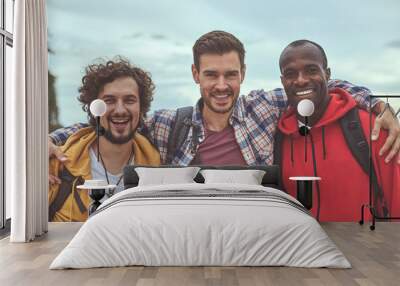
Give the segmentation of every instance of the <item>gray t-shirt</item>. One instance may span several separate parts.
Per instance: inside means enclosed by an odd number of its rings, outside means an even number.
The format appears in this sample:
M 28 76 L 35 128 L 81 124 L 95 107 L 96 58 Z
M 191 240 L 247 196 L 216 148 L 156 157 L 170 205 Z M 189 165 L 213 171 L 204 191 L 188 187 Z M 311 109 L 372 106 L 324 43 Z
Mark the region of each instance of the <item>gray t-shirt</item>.
M 91 171 L 92 179 L 101 179 L 105 181 L 107 181 L 107 179 L 105 173 L 106 171 L 101 161 L 97 161 L 97 156 L 93 149 L 94 148 L 90 148 L 89 152 L 91 163 Z M 123 185 L 122 173 L 120 174 L 114 175 L 108 172 L 107 173 L 109 180 L 109 184 L 113 185 L 117 185 L 117 186 L 114 191 L 114 194 L 120 192 L 124 190 Z M 100 202 L 104 202 L 103 201 L 111 196 L 109 192 L 113 190 L 106 190 L 106 194 Z

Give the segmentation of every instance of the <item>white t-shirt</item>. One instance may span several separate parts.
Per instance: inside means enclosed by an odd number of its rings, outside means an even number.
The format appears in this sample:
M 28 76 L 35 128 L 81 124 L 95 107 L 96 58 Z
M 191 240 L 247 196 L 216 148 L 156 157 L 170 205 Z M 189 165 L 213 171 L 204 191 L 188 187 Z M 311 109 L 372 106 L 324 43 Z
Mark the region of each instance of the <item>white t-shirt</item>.
M 107 179 L 105 173 L 106 172 L 103 165 L 101 161 L 97 161 L 97 155 L 94 151 L 93 148 L 90 148 L 89 152 L 91 163 L 91 171 L 92 179 L 101 179 L 105 181 L 107 181 Z M 120 177 L 124 174 L 120 174 L 114 175 L 108 172 L 107 173 L 109 181 L 108 183 L 113 185 L 117 185 L 118 186 L 114 189 L 114 193 L 116 193 L 120 192 L 124 190 L 123 183 L 123 179 Z M 111 196 L 109 192 L 113 190 L 106 190 L 106 194 L 100 202 L 104 202 L 103 201 Z

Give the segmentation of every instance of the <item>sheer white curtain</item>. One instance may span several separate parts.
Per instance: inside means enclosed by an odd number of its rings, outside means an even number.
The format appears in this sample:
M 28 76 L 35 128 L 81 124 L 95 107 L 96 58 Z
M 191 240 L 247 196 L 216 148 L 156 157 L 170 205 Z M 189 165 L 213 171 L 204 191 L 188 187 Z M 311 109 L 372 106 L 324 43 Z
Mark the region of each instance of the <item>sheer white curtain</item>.
M 47 203 L 48 183 L 47 179 L 48 169 L 47 141 L 48 127 L 47 109 L 48 105 L 48 87 L 47 78 L 48 74 L 47 51 L 47 24 L 45 0 L 20 0 L 15 2 L 14 42 L 13 55 L 14 65 L 12 86 L 13 90 L 12 96 L 6 99 L 6 187 L 11 189 L 11 231 L 10 242 L 28 242 L 47 231 L 48 211 Z

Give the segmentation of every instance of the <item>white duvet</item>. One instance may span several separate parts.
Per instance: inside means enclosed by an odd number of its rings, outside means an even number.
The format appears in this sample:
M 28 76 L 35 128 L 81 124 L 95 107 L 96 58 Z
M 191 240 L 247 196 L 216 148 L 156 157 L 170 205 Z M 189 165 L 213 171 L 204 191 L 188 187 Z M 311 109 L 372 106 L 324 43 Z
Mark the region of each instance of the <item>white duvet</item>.
M 323 230 L 317 221 L 306 212 L 295 199 L 278 190 L 255 185 L 211 184 L 192 184 L 136 187 L 117 194 L 103 203 L 96 214 L 89 218 L 72 240 L 50 265 L 50 269 L 106 267 L 135 265 L 156 266 L 275 266 L 349 268 L 350 264 Z

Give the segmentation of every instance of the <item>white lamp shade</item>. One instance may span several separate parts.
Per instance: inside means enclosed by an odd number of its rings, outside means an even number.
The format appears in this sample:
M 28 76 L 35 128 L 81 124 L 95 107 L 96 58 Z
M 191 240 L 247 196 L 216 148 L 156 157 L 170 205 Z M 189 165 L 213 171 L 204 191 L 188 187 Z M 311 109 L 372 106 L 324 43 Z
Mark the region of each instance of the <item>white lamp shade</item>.
M 298 114 L 302 116 L 307 117 L 311 116 L 314 112 L 314 105 L 312 101 L 308 99 L 303 99 L 298 103 L 297 108 Z
M 100 99 L 97 99 L 93 101 L 92 102 L 90 105 L 90 111 L 92 115 L 96 117 L 100 117 L 104 115 L 106 112 L 107 107 L 104 101 Z

